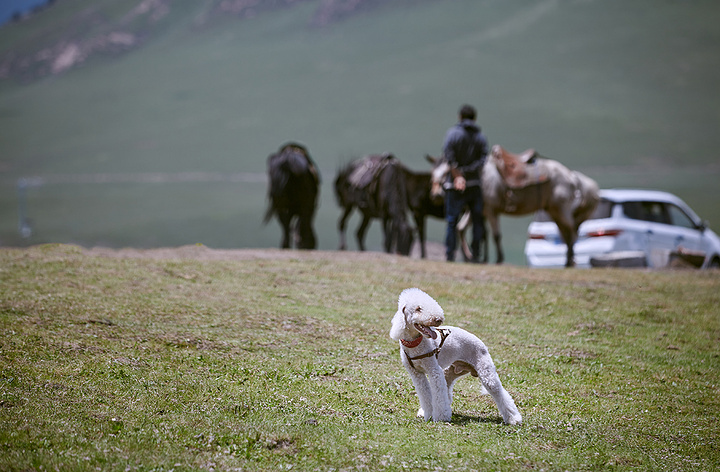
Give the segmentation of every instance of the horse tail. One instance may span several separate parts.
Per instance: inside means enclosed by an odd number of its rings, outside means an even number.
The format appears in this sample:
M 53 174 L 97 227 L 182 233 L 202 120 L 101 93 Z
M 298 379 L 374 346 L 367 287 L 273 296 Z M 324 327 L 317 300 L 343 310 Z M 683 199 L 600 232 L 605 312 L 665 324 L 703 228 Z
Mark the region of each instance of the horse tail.
M 272 202 L 268 202 L 268 207 L 262 221 L 263 225 L 267 224 L 270 220 L 275 212 Z
M 289 177 L 285 169 L 286 156 L 283 148 L 280 152 L 269 155 L 267 162 L 267 170 L 269 179 L 268 196 L 268 208 L 262 223 L 267 223 L 275 212 L 277 200 L 281 195 L 287 184 Z

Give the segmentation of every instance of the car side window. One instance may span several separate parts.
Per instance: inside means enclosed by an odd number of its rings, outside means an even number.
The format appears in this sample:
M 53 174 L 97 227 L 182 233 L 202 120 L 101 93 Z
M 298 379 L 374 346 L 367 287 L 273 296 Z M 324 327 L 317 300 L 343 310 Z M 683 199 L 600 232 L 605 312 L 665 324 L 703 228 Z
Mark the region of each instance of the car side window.
M 662 223 L 669 224 L 670 222 L 666 215 L 665 208 L 664 204 L 659 202 L 643 202 L 643 206 L 646 214 L 647 215 L 646 220 L 658 223 Z
M 641 202 L 632 201 L 628 202 L 625 202 L 622 204 L 623 208 L 623 212 L 629 219 L 643 220 L 642 215 L 642 211 Z
M 665 210 L 664 204 L 660 202 L 644 201 L 623 202 L 623 212 L 628 218 L 652 222 L 669 224 L 670 221 Z
M 670 218 L 671 224 L 675 226 L 678 226 L 686 228 L 695 229 L 698 228 L 688 215 L 680 208 L 672 204 L 668 204 L 667 207 Z

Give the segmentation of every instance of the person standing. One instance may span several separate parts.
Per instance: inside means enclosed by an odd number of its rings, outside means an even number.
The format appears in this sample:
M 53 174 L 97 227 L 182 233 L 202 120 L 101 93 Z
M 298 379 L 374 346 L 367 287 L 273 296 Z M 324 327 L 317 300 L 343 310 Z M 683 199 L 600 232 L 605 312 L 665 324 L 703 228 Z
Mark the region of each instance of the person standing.
M 464 208 L 468 208 L 471 214 L 473 231 L 471 247 L 472 255 L 472 262 L 479 262 L 479 252 L 484 233 L 483 199 L 481 183 L 482 169 L 488 154 L 488 146 L 486 138 L 482 135 L 480 127 L 476 123 L 476 109 L 469 105 L 463 105 L 459 111 L 459 121 L 447 131 L 443 147 L 443 155 L 450 166 L 448 180 L 445 185 L 446 191 L 445 203 L 447 227 L 445 240 L 447 261 L 454 261 L 457 245 L 457 224 Z

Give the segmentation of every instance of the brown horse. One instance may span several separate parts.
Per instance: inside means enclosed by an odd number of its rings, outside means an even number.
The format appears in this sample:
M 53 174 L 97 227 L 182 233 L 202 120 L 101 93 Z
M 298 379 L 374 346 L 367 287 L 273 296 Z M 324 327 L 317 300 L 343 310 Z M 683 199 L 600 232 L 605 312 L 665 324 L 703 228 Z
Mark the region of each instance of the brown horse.
M 339 250 L 346 249 L 345 231 L 347 219 L 356 207 L 362 215 L 362 221 L 356 232 L 359 251 L 365 251 L 364 239 L 372 218 L 379 218 L 382 222 L 385 252 L 394 252 L 401 255 L 409 255 L 413 240 L 413 232 L 407 220 L 408 203 L 405 177 L 402 165 L 391 153 L 381 155 L 374 155 L 353 161 L 338 172 L 335 183 L 335 192 L 337 201 L 343 212 L 338 222 L 340 241 Z
M 588 218 L 595 208 L 599 200 L 597 183 L 580 172 L 573 171 L 556 161 L 538 156 L 534 151 L 529 150 L 519 155 L 509 153 L 498 145 L 494 145 L 483 168 L 482 180 L 485 218 L 489 221 L 496 247 L 498 264 L 504 261 L 498 215 L 502 213 L 514 216 L 524 215 L 544 209 L 558 226 L 562 237 L 567 246 L 566 267 L 574 266 L 574 245 L 579 225 Z M 440 195 L 449 167 L 445 161 L 440 161 L 433 170 L 433 195 Z M 465 224 L 463 231 L 467 226 L 467 217 L 459 226 Z
M 264 223 L 268 222 L 275 213 L 283 229 L 283 236 L 280 248 L 291 248 L 291 238 L 298 249 L 316 249 L 317 245 L 316 238 L 313 227 L 313 222 L 318 202 L 320 183 L 320 176 L 317 168 L 306 148 L 300 144 L 291 142 L 282 146 L 278 152 L 270 155 L 267 161 L 269 184 L 268 194 L 269 204 L 264 219 Z
M 407 192 L 407 197 L 408 207 L 413 216 L 419 239 L 421 258 L 425 259 L 427 255 L 426 248 L 426 218 L 430 216 L 441 219 L 445 218 L 445 210 L 443 198 L 433 198 L 431 194 L 432 175 L 431 172 L 414 172 L 403 166 L 402 167 L 405 179 L 405 185 Z

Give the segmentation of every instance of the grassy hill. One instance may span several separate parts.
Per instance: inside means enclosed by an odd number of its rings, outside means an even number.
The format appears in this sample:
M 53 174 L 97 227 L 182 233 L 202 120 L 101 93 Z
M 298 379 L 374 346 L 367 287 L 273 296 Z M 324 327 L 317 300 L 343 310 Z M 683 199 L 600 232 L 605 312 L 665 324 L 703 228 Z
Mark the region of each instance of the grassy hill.
M 200 242 L 213 247 L 268 247 L 279 242 L 278 226 L 260 227 L 266 191 L 263 182 L 201 181 L 166 183 L 179 173 L 198 172 L 224 176 L 264 172 L 265 158 L 288 139 L 305 143 L 323 170 L 324 184 L 318 226 L 320 248 L 336 247 L 335 221 L 339 215 L 329 185 L 338 166 L 353 157 L 390 150 L 414 169 L 425 169 L 424 153 L 436 154 L 461 102 L 471 102 L 480 109 L 479 121 L 490 141 L 516 151 L 531 147 L 595 178 L 603 186 L 654 187 L 676 192 L 715 228 L 720 220 L 717 159 L 720 100 L 716 88 L 720 82 L 719 33 L 714 22 L 720 9 L 716 2 L 582 2 L 550 0 L 539 2 L 467 0 L 381 3 L 319 26 L 317 20 L 323 1 L 272 2 L 275 8 L 235 16 L 217 9 L 221 2 L 155 2 L 158 15 L 132 16 L 140 1 L 65 0 L 27 21 L 0 29 L 0 63 L 12 53 L 36 57 L 62 50 L 86 37 L 104 38 L 84 61 L 62 73 L 28 81 L 10 76 L 0 83 L 0 244 L 15 245 L 53 241 L 115 246 L 166 246 Z M 28 190 L 28 215 L 33 221 L 34 235 L 25 242 L 17 235 L 17 178 L 37 176 L 46 178 Z M 527 219 L 504 221 L 509 261 L 521 264 Z M 86 175 L 115 176 L 114 183 L 92 184 Z M 142 183 L 148 172 L 167 177 L 154 184 Z M 429 227 L 435 241 L 441 240 L 442 222 Z M 379 248 L 378 227 L 373 227 L 371 247 Z
M 621 270 L 546 270 L 442 263 L 375 254 L 265 250 L 219 251 L 195 246 L 172 250 L 84 251 L 76 247 L 53 245 L 0 251 L 0 470 L 389 470 L 550 470 L 716 470 L 720 467 L 719 396 L 720 278 L 713 272 Z M 462 379 L 456 384 L 452 422 L 436 424 L 416 420 L 417 398 L 388 332 L 400 291 L 413 285 L 424 289 L 442 305 L 448 325 L 460 326 L 479 335 L 489 347 L 502 381 L 524 415 L 521 427 L 504 426 L 496 408 L 474 379 Z

